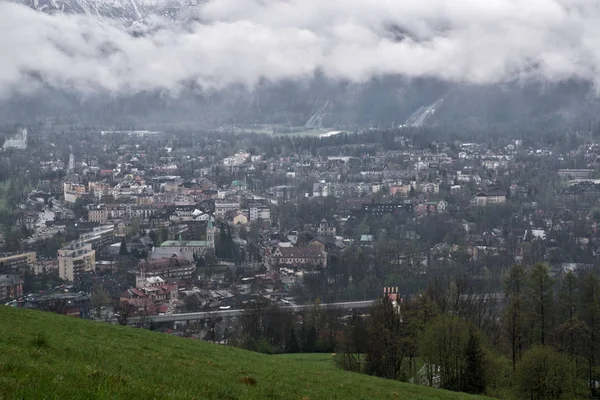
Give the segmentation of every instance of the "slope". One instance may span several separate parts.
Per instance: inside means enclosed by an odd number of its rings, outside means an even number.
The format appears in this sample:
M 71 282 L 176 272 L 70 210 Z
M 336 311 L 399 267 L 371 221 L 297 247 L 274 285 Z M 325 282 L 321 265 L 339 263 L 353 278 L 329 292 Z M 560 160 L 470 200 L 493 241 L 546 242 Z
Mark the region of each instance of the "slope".
M 226 346 L 220 346 L 158 333 L 34 311 L 21 310 L 0 306 L 0 399 L 24 398 L 97 399 L 117 398 L 140 399 L 158 398 L 181 399 L 432 399 L 470 399 L 475 397 L 335 370 L 327 366 L 249 352 Z

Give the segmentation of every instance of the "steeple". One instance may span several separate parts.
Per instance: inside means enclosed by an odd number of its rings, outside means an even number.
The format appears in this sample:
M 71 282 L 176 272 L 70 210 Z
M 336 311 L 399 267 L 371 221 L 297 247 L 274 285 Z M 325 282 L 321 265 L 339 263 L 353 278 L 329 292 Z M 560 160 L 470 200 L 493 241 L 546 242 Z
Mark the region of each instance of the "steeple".
M 210 248 L 214 248 L 215 246 L 215 236 L 214 238 L 215 229 L 212 222 L 212 217 L 209 215 L 208 217 L 206 233 L 206 240 L 208 243 L 208 247 Z

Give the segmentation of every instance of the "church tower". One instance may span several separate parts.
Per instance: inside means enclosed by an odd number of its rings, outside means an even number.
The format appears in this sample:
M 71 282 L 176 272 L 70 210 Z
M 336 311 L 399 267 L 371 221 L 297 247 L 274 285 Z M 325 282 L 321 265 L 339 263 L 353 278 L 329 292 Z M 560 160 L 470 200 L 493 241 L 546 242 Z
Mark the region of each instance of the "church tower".
M 208 248 L 214 249 L 215 245 L 215 229 L 213 225 L 212 219 L 213 218 L 209 215 L 207 223 L 206 236 L 206 240 L 208 243 Z

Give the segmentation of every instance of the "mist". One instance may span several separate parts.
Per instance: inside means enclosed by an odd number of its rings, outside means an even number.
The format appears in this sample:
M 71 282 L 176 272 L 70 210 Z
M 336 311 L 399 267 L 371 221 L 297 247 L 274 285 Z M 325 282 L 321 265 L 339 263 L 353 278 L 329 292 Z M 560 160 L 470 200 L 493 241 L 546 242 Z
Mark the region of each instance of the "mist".
M 594 0 L 456 0 L 451 2 L 440 0 L 373 0 L 209 0 L 195 8 L 196 18 L 177 22 L 158 20 L 141 35 L 131 35 L 131 29 L 120 21 L 82 14 L 63 14 L 49 15 L 20 4 L 1 2 L 0 8 L 0 97 L 17 92 L 34 92 L 41 86 L 84 93 L 107 92 L 117 95 L 160 90 L 175 96 L 190 85 L 209 91 L 240 84 L 251 90 L 260 82 L 299 81 L 321 74 L 330 79 L 362 83 L 379 76 L 429 77 L 451 82 L 477 84 L 529 81 L 554 83 L 572 79 L 585 80 L 600 88 L 600 79 L 600 5 Z

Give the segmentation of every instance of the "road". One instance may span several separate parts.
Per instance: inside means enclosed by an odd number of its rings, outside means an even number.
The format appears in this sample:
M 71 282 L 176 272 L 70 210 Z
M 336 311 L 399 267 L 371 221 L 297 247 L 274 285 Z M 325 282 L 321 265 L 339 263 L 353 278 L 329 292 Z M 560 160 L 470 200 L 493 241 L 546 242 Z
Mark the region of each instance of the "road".
M 231 309 L 227 310 L 220 310 L 208 312 L 201 312 L 174 314 L 150 316 L 149 318 L 151 321 L 159 323 L 165 322 L 186 321 L 200 320 L 215 316 L 224 317 L 235 317 L 240 316 L 244 313 L 245 309 Z M 375 300 L 370 300 L 366 301 L 346 302 L 321 304 L 321 307 L 327 308 L 330 307 L 346 310 L 368 308 L 374 304 Z M 281 309 L 287 309 L 295 311 L 299 311 L 312 308 L 314 304 L 309 304 L 307 305 L 300 305 L 282 306 Z M 137 321 L 137 318 L 132 318 L 129 322 L 134 325 Z

